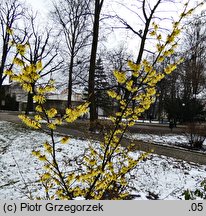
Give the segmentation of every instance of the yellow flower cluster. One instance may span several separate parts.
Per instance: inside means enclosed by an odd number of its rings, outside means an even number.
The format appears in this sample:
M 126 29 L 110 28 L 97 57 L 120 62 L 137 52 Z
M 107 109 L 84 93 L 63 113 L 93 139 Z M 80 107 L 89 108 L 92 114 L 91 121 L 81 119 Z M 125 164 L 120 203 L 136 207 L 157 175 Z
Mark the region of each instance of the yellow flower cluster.
M 57 114 L 57 110 L 54 108 L 52 108 L 48 110 L 47 109 L 46 113 L 49 118 L 54 118 Z
M 46 102 L 46 99 L 44 95 L 39 95 L 41 94 L 37 95 L 35 95 L 33 96 L 34 102 L 35 100 L 38 104 L 42 104 Z
M 104 199 L 106 194 L 112 193 L 113 195 L 112 199 L 122 199 L 128 196 L 128 193 L 123 189 L 127 187 L 128 182 L 126 178 L 126 174 L 136 167 L 141 160 L 142 160 L 149 155 L 146 153 L 141 155 L 137 159 L 133 159 L 133 158 L 129 156 L 129 149 L 124 149 L 118 146 L 116 142 L 115 144 L 113 139 L 112 143 L 110 142 L 109 148 L 107 148 L 109 143 L 104 143 L 101 147 L 101 151 L 97 151 L 98 148 L 94 145 L 90 146 L 88 154 L 84 156 L 84 163 L 85 169 L 84 173 L 79 174 L 75 176 L 68 177 L 69 182 L 71 185 L 71 180 L 77 179 L 75 180 L 84 185 L 84 189 L 80 188 L 81 187 L 77 187 L 72 191 L 76 191 L 75 195 L 80 195 L 85 196 L 92 184 L 94 186 L 90 192 L 90 199 Z M 116 135 L 122 133 L 122 131 L 117 129 L 118 133 L 115 132 Z M 112 160 L 113 157 L 117 159 Z
M 116 98 L 118 94 L 114 91 L 110 90 L 107 91 L 107 92 L 110 97 L 112 98 Z
M 55 130 L 56 128 L 56 124 L 51 122 L 50 121 L 47 125 L 48 128 L 52 130 Z
M 18 53 L 23 56 L 25 55 L 27 45 L 25 44 L 16 44 L 17 53 Z
M 34 117 L 35 121 L 41 121 L 42 120 L 42 116 L 40 115 L 35 115 Z
M 32 128 L 35 129 L 40 129 L 41 128 L 41 124 L 37 121 L 32 119 L 25 115 L 20 115 L 18 116 L 22 121 L 23 123 L 27 125 L 27 126 Z
M 36 111 L 40 113 L 43 112 L 43 109 L 41 105 L 37 105 L 35 108 Z
M 26 65 L 23 60 L 20 59 L 16 57 L 15 59 L 14 57 L 13 63 L 22 67 L 21 73 L 17 74 L 9 74 L 13 80 L 19 82 L 27 92 L 31 92 L 31 88 L 30 86 L 37 81 L 40 77 L 39 70 L 40 70 L 42 66 L 41 67 L 41 62 L 37 62 L 37 64 Z M 24 48 L 19 46 L 19 48 L 23 55 Z
M 166 74 L 170 74 L 177 68 L 177 64 L 169 64 L 164 70 L 164 71 Z
M 25 62 L 24 64 L 24 61 L 16 57 L 15 57 L 13 61 L 13 64 L 15 64 L 19 66 L 24 66 Z
M 137 64 L 133 63 L 130 59 L 128 62 L 129 69 L 130 68 L 133 72 L 137 72 L 141 70 L 141 64 Z
M 42 181 L 46 181 L 51 179 L 51 174 L 47 172 L 48 173 L 44 173 L 41 177 Z
M 134 88 L 133 85 L 133 80 L 130 80 L 126 82 L 126 89 L 131 92 L 135 91 L 137 88 Z
M 68 108 L 66 109 L 66 113 L 64 117 L 65 120 L 69 123 L 73 122 L 78 118 L 89 111 L 88 110 L 89 103 L 85 103 L 83 104 L 82 104 L 73 109 L 72 108 Z
M 127 81 L 127 78 L 125 73 L 124 72 L 120 72 L 116 70 L 113 72 L 113 73 L 118 83 L 123 84 Z
M 33 150 L 32 152 L 32 156 L 33 155 L 37 157 L 41 156 L 41 152 L 39 150 L 37 151 Z
M 46 141 L 43 145 L 46 152 L 48 152 L 50 155 L 53 151 L 53 149 L 51 145 L 47 142 Z
M 47 93 L 55 91 L 57 89 L 52 85 L 54 84 L 48 84 L 45 86 L 41 86 L 36 88 L 36 90 L 38 94 L 42 94 L 42 95 Z
M 13 71 L 9 69 L 4 71 L 4 75 L 8 75 L 9 76 L 13 75 Z

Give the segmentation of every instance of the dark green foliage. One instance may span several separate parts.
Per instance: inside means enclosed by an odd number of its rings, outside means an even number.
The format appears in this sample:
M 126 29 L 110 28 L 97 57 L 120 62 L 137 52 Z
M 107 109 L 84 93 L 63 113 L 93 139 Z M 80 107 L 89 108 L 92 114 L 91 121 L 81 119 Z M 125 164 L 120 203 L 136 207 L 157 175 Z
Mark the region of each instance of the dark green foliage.
M 111 107 L 111 102 L 112 102 L 110 97 L 108 96 L 107 91 L 109 89 L 110 84 L 109 86 L 108 78 L 104 70 L 103 63 L 101 59 L 102 58 L 99 58 L 96 63 L 95 76 L 95 95 L 97 107 L 99 107 L 103 109 L 106 115 L 108 115 Z
M 198 198 L 198 199 L 200 198 L 204 200 L 206 199 L 206 179 L 205 179 L 201 182 L 200 186 L 202 187 L 199 189 L 194 190 L 196 191 L 191 191 L 187 189 L 183 194 L 184 195 L 184 199 L 187 200 L 194 200 Z
M 168 118 L 171 119 L 176 119 L 177 121 L 184 122 L 190 122 L 198 120 L 197 116 L 202 116 L 204 107 L 200 100 L 192 98 L 193 99 L 189 99 L 171 98 L 167 97 L 164 102 L 165 111 L 168 113 Z
M 104 113 L 104 115 L 108 115 L 111 114 L 112 106 L 112 99 L 108 96 L 107 91 L 108 90 L 110 89 L 110 85 L 108 79 L 108 77 L 104 70 L 103 62 L 102 62 L 101 58 L 99 58 L 96 63 L 95 72 L 95 89 L 94 87 L 95 93 L 95 97 L 96 107 L 102 109 Z M 88 100 L 88 88 L 85 88 L 84 96 L 83 95 L 84 100 Z

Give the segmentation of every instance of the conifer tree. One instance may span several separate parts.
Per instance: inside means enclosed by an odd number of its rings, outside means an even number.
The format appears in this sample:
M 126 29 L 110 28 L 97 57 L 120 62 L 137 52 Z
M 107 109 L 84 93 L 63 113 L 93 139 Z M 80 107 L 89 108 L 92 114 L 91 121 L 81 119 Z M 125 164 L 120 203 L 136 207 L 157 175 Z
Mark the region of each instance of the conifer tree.
M 101 58 L 99 58 L 96 63 L 95 72 L 95 95 L 97 108 L 102 108 L 106 115 L 107 113 L 108 115 L 109 109 L 111 106 L 111 102 L 112 102 L 110 97 L 108 96 L 107 91 L 108 90 L 110 85 L 109 84 L 108 78 L 104 70 L 104 68 L 103 63 Z

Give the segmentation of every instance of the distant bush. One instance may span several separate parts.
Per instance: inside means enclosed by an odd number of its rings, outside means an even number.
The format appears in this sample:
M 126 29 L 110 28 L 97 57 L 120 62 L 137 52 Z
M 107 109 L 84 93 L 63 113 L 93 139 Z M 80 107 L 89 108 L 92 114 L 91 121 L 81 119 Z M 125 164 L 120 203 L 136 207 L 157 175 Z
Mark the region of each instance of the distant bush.
M 187 124 L 186 134 L 187 138 L 188 138 L 190 147 L 196 149 L 201 149 L 203 146 L 203 144 L 206 138 L 206 125 L 202 125 L 194 122 Z

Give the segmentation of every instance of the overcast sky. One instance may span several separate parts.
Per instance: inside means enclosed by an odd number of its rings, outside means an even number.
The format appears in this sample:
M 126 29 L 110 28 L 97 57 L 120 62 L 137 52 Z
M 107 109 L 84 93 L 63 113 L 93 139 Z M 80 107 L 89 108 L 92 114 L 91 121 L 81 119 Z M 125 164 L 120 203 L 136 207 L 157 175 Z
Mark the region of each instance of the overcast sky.
M 107 8 L 104 10 L 108 11 L 115 10 L 122 17 L 129 21 L 132 25 L 133 26 L 137 27 L 139 23 L 137 16 L 138 15 L 132 15 L 131 11 L 126 10 L 126 9 L 119 4 L 119 5 L 115 2 L 130 3 L 126 0 L 121 0 L 116 1 L 106 0 L 104 4 L 104 8 Z M 26 0 L 33 8 L 34 10 L 38 10 L 41 14 L 43 18 L 42 22 L 43 21 L 47 21 L 47 17 L 46 15 L 51 7 L 52 1 L 53 0 Z M 162 12 L 162 16 L 169 18 L 171 18 L 171 16 L 175 17 L 175 14 L 177 17 L 177 12 L 179 8 L 178 6 L 174 6 L 174 4 L 170 4 L 168 3 L 166 4 L 161 4 L 159 10 Z M 122 43 L 126 43 L 125 42 L 127 35 L 124 30 L 120 31 L 116 31 L 118 32 L 112 36 L 116 38 L 114 40 L 112 43 L 116 45 L 122 41 Z M 136 45 L 136 48 L 134 49 L 138 49 L 138 43 L 134 44 L 134 42 L 129 40 L 128 42 L 128 46 L 134 48 Z M 199 2 L 202 0 L 190 0 L 190 4 L 193 4 L 197 2 Z M 188 1 L 186 0 L 176 0 L 182 3 L 184 3 Z M 174 13 L 172 14 L 170 10 L 176 10 L 176 14 Z M 149 1 L 153 3 L 157 1 Z M 133 5 L 134 7 L 134 3 L 137 1 L 134 1 Z M 125 5 L 129 6 L 128 4 Z M 121 37 L 118 36 L 121 35 Z M 197 10 L 200 11 L 202 10 Z
M 103 42 L 105 43 L 101 43 L 101 52 L 105 47 L 107 51 L 116 49 L 123 45 L 127 50 L 127 52 L 133 55 L 135 60 L 137 56 L 140 44 L 139 38 L 130 31 L 126 31 L 125 29 L 116 29 L 112 34 L 111 29 L 107 28 L 109 29 L 104 29 L 104 38 L 107 40 Z M 105 0 L 104 5 L 104 10 L 101 12 L 106 14 L 111 13 L 114 11 L 120 15 L 123 18 L 129 22 L 131 26 L 133 26 L 136 31 L 138 31 L 141 29 L 140 20 L 137 15 L 126 9 L 123 5 L 125 5 L 130 8 L 137 10 L 134 4 L 138 1 L 118 0 Z M 182 11 L 182 5 L 188 0 L 175 0 L 178 1 L 182 4 L 177 4 L 175 5 L 169 2 L 160 4 L 158 8 L 159 13 L 158 16 L 163 17 L 169 18 L 173 17 L 176 21 Z M 47 23 L 48 19 L 47 18 L 47 14 L 52 6 L 52 0 L 26 0 L 26 2 L 30 4 L 34 10 L 39 11 L 42 23 Z M 163 28 L 167 29 L 171 29 L 171 21 L 166 20 L 160 24 Z M 153 49 L 156 45 L 152 46 L 152 42 L 155 42 L 149 40 L 149 43 L 147 43 L 147 50 L 154 51 Z M 192 5 L 203 0 L 190 0 L 190 5 Z M 103 28 L 109 24 L 110 26 L 114 25 L 110 19 L 109 23 L 107 21 L 106 25 L 102 24 Z M 157 1 L 151 0 L 150 3 L 153 4 Z M 198 8 L 197 13 L 202 10 Z
M 48 5 L 50 1 L 46 0 L 27 0 L 25 1 L 32 5 L 32 7 L 33 7 L 38 10 L 45 10 L 46 11 L 48 7 Z

